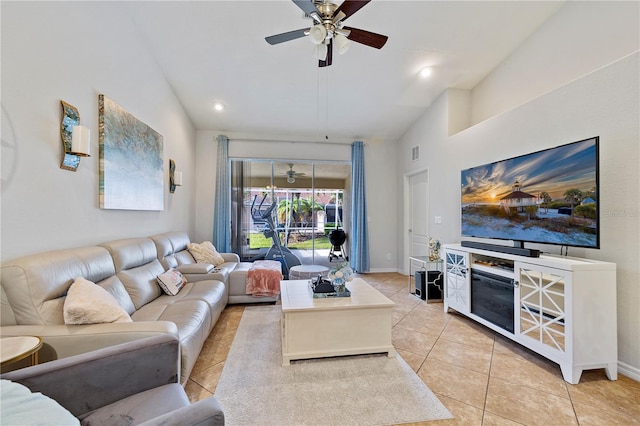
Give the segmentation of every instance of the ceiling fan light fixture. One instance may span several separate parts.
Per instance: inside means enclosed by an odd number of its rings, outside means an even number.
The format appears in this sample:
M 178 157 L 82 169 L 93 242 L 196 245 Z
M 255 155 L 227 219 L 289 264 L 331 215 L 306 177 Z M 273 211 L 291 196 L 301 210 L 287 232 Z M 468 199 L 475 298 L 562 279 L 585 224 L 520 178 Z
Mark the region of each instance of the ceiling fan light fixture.
M 351 41 L 347 39 L 344 35 L 340 34 L 336 34 L 334 37 L 335 43 L 337 50 L 337 52 L 341 55 L 347 52 L 349 49 L 351 45 Z
M 321 24 L 317 24 L 310 28 L 309 33 L 309 37 L 312 43 L 316 45 L 322 44 L 326 38 L 327 34 L 326 28 Z
M 326 59 L 328 51 L 328 48 L 326 44 L 322 43 L 315 46 L 313 53 L 314 58 L 324 61 Z
M 290 185 L 291 184 L 295 183 L 295 177 L 293 176 L 289 176 L 287 177 L 287 181 Z

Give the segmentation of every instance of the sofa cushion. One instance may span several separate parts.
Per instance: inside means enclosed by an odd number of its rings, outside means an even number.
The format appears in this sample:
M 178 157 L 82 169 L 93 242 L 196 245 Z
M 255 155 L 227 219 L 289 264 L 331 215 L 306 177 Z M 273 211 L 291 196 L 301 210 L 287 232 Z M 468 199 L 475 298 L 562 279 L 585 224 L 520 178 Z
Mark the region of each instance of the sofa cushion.
M 210 241 L 206 241 L 200 244 L 192 243 L 188 244 L 188 250 L 198 263 L 208 263 L 217 266 L 223 264 L 225 260 L 218 252 Z
M 187 249 L 187 245 L 191 242 L 189 237 L 187 233 L 182 231 L 171 231 L 163 234 L 171 241 L 173 253 L 177 253 Z
M 184 285 L 186 281 L 183 276 L 180 272 L 174 269 L 171 269 L 157 276 L 158 283 L 163 290 L 167 295 L 173 296 L 177 295 L 180 290 Z
M 144 321 L 171 321 L 177 326 L 181 349 L 181 381 L 184 382 L 189 376 L 202 347 L 219 315 L 216 310 L 214 321 L 210 306 L 206 301 L 181 298 L 182 293 L 188 294 L 186 286 L 177 296 L 163 295 L 152 302 L 147 304 L 135 312 L 131 317 L 135 322 Z M 222 310 L 225 304 L 221 302 Z M 187 286 L 194 285 L 188 282 Z
M 92 324 L 99 323 L 130 322 L 132 321 L 128 313 L 121 307 L 113 296 L 100 286 L 79 276 L 70 287 L 64 303 L 64 312 L 63 312 L 65 324 Z
M 113 260 L 106 249 L 94 246 L 53 251 L 31 255 L 3 263 L 0 276 L 2 283 L 2 325 L 10 325 L 14 323 L 22 325 L 64 325 L 63 310 L 64 297 L 76 277 L 81 276 L 93 282 L 99 282 L 115 274 Z M 4 314 L 6 306 L 11 306 L 12 316 Z
M 167 235 L 163 234 L 158 234 L 150 237 L 150 239 L 155 243 L 158 258 L 165 269 L 175 268 L 179 265 L 174 255 L 173 246 L 171 241 Z
M 136 309 L 138 309 L 162 295 L 162 291 L 157 282 L 157 276 L 165 271 L 157 259 L 148 264 L 120 272 L 117 275 L 122 282 L 133 302 Z
M 100 245 L 108 250 L 112 257 L 116 272 L 134 268 L 148 263 L 158 258 L 155 244 L 151 239 L 145 238 L 132 238 L 128 239 L 117 240 L 101 244 Z
M 110 294 L 114 297 L 120 306 L 130 315 L 135 311 L 135 307 L 130 297 L 121 281 L 115 275 L 96 283 L 106 290 Z
M 81 419 L 83 425 L 104 425 L 129 424 L 139 424 L 157 417 L 161 415 L 189 405 L 190 403 L 181 385 L 177 383 L 172 383 L 135 394 L 131 396 L 95 410 Z
M 196 260 L 189 251 L 190 250 L 186 249 L 181 251 L 174 254 L 174 257 L 178 265 L 192 264 L 197 262 L 196 261 Z
M 249 269 L 254 265 L 250 262 L 239 262 L 236 267 L 230 274 L 229 283 L 229 289 L 230 295 L 246 295 L 246 282 Z
M 207 274 L 212 272 L 217 269 L 212 264 L 206 263 L 193 263 L 191 264 L 185 264 L 181 265 L 176 268 L 179 271 L 184 274 Z
M 185 232 L 177 231 L 173 231 L 162 234 L 158 234 L 150 237 L 154 242 L 156 246 L 158 258 L 166 269 L 174 268 L 180 265 L 187 264 L 193 264 L 197 262 L 192 255 L 188 252 L 187 246 L 190 242 L 189 235 Z
M 100 245 L 106 248 L 111 255 L 115 266 L 116 274 L 124 286 L 136 309 L 150 302 L 160 296 L 162 292 L 156 281 L 158 275 L 165 271 L 157 256 L 156 246 L 150 238 L 132 238 L 112 241 Z
M 187 283 L 177 296 L 161 296 L 161 299 L 166 297 L 173 302 L 185 300 L 198 300 L 203 301 L 208 304 L 211 312 L 222 311 L 226 305 L 226 301 L 228 298 L 228 292 L 226 286 L 222 282 L 215 280 L 205 280 L 194 283 Z

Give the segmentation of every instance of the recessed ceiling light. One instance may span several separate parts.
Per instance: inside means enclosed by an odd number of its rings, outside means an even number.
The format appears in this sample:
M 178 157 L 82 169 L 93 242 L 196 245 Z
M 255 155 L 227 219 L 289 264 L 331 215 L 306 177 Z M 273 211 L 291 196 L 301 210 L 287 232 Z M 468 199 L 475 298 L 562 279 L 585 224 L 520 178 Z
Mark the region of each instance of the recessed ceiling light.
M 213 105 L 214 110 L 217 111 L 221 111 L 225 109 L 225 105 L 219 102 L 215 102 Z
M 420 76 L 424 78 L 425 78 L 429 77 L 432 73 L 432 71 L 433 71 L 431 67 L 425 67 L 420 70 Z

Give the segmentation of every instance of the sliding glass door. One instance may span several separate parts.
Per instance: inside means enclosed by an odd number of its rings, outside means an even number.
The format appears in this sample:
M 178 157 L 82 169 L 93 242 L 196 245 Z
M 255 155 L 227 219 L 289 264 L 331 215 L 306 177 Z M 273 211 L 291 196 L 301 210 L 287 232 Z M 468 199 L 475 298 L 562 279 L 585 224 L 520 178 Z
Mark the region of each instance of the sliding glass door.
M 243 262 L 261 259 L 271 250 L 279 249 L 292 252 L 303 264 L 326 264 L 348 258 L 346 244 L 336 246 L 331 243 L 329 234 L 335 229 L 341 229 L 348 235 L 348 224 L 345 218 L 348 214 L 349 187 L 351 166 L 347 163 L 233 159 L 231 163 L 232 181 L 232 250 L 240 255 Z

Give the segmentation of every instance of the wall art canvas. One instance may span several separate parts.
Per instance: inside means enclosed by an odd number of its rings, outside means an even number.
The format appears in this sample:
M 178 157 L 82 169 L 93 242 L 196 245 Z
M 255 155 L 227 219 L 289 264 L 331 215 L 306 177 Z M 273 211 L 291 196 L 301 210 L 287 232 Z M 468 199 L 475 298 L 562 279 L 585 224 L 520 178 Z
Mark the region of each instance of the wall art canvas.
M 110 99 L 101 94 L 99 98 L 99 135 L 100 173 L 99 186 L 100 208 L 107 209 L 140 210 L 164 210 L 164 197 L 163 140 L 161 135 L 126 111 Z

